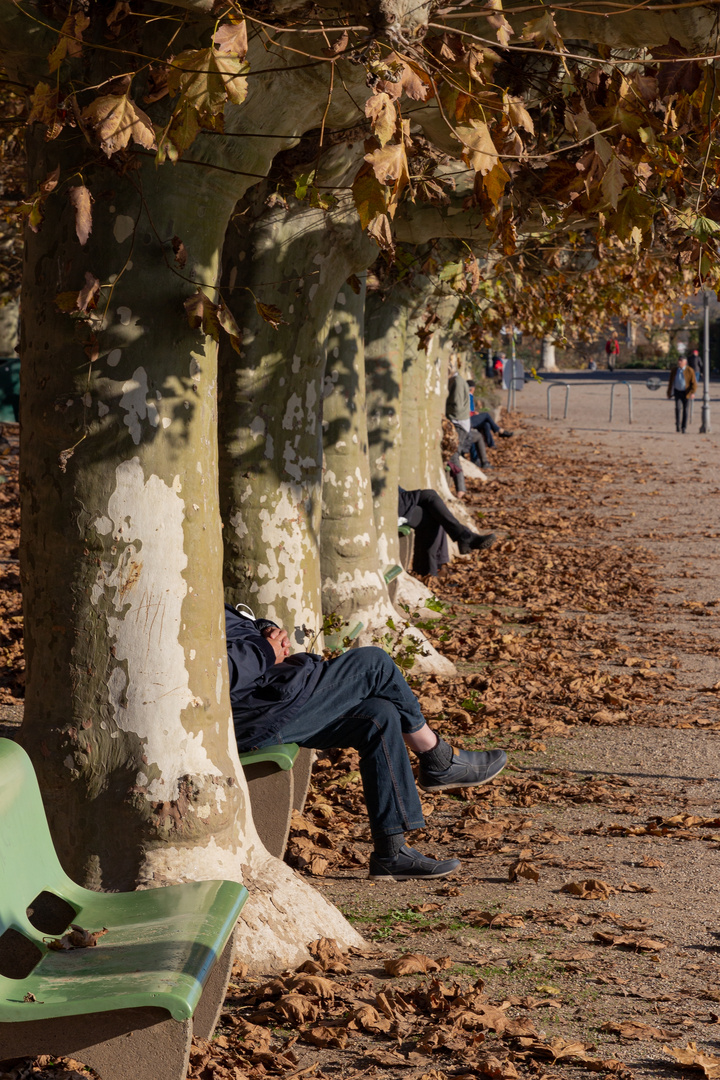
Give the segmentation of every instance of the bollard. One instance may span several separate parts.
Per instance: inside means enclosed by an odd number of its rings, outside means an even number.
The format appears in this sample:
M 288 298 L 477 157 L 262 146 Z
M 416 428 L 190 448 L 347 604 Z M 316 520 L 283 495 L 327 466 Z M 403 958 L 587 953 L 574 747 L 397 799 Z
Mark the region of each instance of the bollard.
M 554 388 L 561 387 L 565 387 L 565 401 L 563 419 L 567 419 L 569 398 L 570 384 L 568 383 L 553 382 L 548 385 L 547 396 L 547 417 L 549 421 L 551 418 L 551 392 Z
M 611 423 L 613 419 L 614 403 L 614 393 L 617 386 L 626 385 L 628 392 L 629 423 L 632 424 L 633 420 L 632 407 L 632 392 L 631 385 L 628 381 L 622 380 L 623 381 L 614 382 L 611 387 L 610 411 L 609 418 L 609 422 Z

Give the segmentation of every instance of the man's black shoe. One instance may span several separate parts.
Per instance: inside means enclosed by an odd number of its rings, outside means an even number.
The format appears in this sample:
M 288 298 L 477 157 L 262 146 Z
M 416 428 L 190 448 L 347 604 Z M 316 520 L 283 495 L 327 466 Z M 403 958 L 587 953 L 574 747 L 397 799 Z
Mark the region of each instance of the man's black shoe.
M 496 540 L 496 533 L 489 533 L 487 534 L 474 534 L 470 539 L 457 541 L 460 554 L 466 554 L 476 550 L 485 550 L 493 546 Z
M 477 786 L 487 783 L 500 773 L 507 763 L 507 755 L 503 750 L 497 749 L 486 752 L 477 752 L 454 748 L 452 763 L 444 770 L 433 771 L 420 766 L 418 782 L 423 791 L 432 792 Z
M 434 879 L 448 876 L 456 871 L 461 865 L 458 859 L 435 860 L 424 855 L 404 844 L 397 856 L 390 858 L 380 858 L 373 852 L 370 857 L 369 874 L 370 880 L 399 880 L 430 878 Z
M 501 438 L 508 438 L 513 437 L 514 433 L 515 432 L 504 430 L 498 433 Z

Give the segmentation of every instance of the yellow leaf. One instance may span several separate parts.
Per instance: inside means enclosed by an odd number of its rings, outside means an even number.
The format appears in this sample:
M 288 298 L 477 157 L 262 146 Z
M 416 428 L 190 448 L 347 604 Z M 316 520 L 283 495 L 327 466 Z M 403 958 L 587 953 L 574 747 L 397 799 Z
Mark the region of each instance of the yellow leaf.
M 365 107 L 365 114 L 371 121 L 372 129 L 382 148 L 390 140 L 395 132 L 397 120 L 396 109 L 387 93 L 375 93 L 367 101 Z
M 488 126 L 484 121 L 477 120 L 468 126 L 460 126 L 455 130 L 463 143 L 462 157 L 466 164 L 477 172 L 484 176 L 491 172 L 498 162 L 498 153 L 491 136 Z
M 371 165 L 377 179 L 382 184 L 389 184 L 398 181 L 404 173 L 407 177 L 407 161 L 403 144 L 395 143 L 391 145 L 383 147 L 365 155 L 364 160 Z
M 504 192 L 505 187 L 510 178 L 502 163 L 498 161 L 488 174 L 483 177 L 483 185 L 486 193 L 496 209 Z
M 524 104 L 520 98 L 508 98 L 507 102 L 508 114 L 510 120 L 514 127 L 521 127 L 530 134 L 534 134 L 534 124 L 532 119 Z
M 523 40 L 531 39 L 540 45 L 550 44 L 554 49 L 562 50 L 563 42 L 557 29 L 552 13 L 548 10 L 541 16 L 525 23 L 522 35 Z
M 213 48 L 200 50 L 186 50 L 175 59 L 173 69 L 168 78 L 168 89 L 171 94 L 179 93 L 187 104 L 196 110 L 202 123 L 207 124 L 213 117 L 222 112 L 226 103 L 241 104 L 247 95 L 247 79 L 243 77 L 249 66 L 232 55 L 224 54 Z

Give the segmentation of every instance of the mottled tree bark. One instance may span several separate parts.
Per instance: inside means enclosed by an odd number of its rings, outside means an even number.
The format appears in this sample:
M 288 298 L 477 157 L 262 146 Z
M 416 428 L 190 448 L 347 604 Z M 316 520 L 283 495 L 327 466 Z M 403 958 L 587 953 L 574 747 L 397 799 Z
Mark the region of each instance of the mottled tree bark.
M 322 599 L 324 613 L 338 613 L 351 627 L 359 621 L 366 632 L 377 631 L 394 613 L 383 574 L 386 567 L 380 562 L 373 509 L 368 442 L 365 383 L 364 330 L 365 280 L 358 294 L 346 286 L 338 294 L 328 346 L 326 393 L 323 410 L 325 469 L 323 481 L 323 510 L 321 528 Z
M 229 302 L 243 331 L 243 344 L 239 358 L 227 347 L 223 351 L 220 423 L 220 485 L 225 547 L 224 576 L 227 600 L 248 602 L 255 611 L 287 627 L 296 648 L 303 648 L 306 631 L 318 632 L 322 619 L 319 543 L 322 477 L 322 402 L 328 331 L 338 290 L 344 281 L 372 258 L 377 248 L 362 236 L 354 207 L 345 194 L 328 213 L 292 199 L 285 205 L 264 209 L 264 188 L 251 193 L 226 240 L 224 279 L 230 287 Z M 275 303 L 283 313 L 285 324 L 275 329 L 261 319 L 248 286 L 266 303 Z

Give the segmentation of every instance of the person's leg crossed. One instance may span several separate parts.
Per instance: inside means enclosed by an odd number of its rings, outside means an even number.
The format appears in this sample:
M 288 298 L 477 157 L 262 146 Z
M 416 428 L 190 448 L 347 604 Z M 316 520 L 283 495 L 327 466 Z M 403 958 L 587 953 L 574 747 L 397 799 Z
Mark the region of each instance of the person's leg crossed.
M 369 821 L 373 837 L 387 836 L 424 827 L 424 821 L 419 797 L 403 736 L 406 724 L 408 732 L 418 728 L 408 718 L 404 723 L 396 706 L 385 697 L 369 697 L 353 706 L 351 713 L 339 716 L 328 706 L 330 700 L 316 690 L 303 710 L 282 729 L 283 742 L 294 742 L 319 750 L 351 747 L 357 749 L 360 756 L 360 769 Z M 422 727 L 426 722 L 420 717 Z

